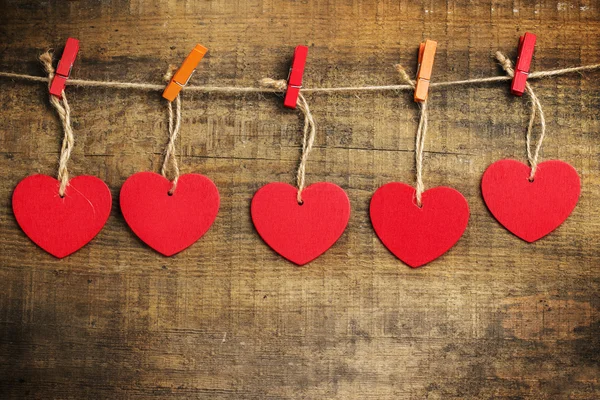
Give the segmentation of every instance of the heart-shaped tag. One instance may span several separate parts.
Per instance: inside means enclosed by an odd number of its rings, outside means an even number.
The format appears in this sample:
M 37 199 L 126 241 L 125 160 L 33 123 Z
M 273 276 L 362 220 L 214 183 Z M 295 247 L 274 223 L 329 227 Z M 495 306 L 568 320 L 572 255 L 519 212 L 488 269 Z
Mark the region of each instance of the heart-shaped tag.
M 28 177 L 19 182 L 13 193 L 12 200 L 13 212 L 18 223 L 26 235 L 40 247 L 57 258 L 63 258 L 78 250 L 94 238 L 100 231 L 108 219 L 112 204 L 112 199 L 110 191 L 104 182 L 96 177 L 83 175 L 71 178 L 66 188 L 64 197 L 59 197 L 59 180 L 46 175 L 39 174 Z
M 468 203 L 462 194 L 454 189 L 447 187 L 435 187 L 422 193 L 422 207 L 418 207 L 416 203 L 416 192 L 414 188 L 404 183 L 393 182 L 380 187 L 373 195 L 370 205 L 370 213 L 372 224 L 376 233 L 384 245 L 397 257 L 409 266 L 414 268 L 422 266 L 444 254 L 459 240 L 467 226 L 469 215 Z
M 487 207 L 496 219 L 507 229 L 520 238 L 528 242 L 533 242 L 550 233 L 566 220 L 577 204 L 580 193 L 580 180 L 576 170 L 570 164 L 556 160 L 546 161 L 538 164 L 533 182 L 529 181 L 530 167 L 519 161 L 508 159 L 504 159 L 496 162 L 489 166 L 483 175 L 481 184 L 482 194 Z
M 309 186 L 302 191 L 303 204 L 297 204 L 297 188 L 286 183 L 276 182 L 267 184 L 259 189 L 252 199 L 251 208 L 252 219 L 258 233 L 269 246 L 283 257 L 298 265 L 303 265 L 317 258 L 332 246 L 344 232 L 350 217 L 350 202 L 344 190 L 335 184 L 327 182 L 316 183 Z
M 140 172 L 129 177 L 124 183 L 120 192 L 120 204 L 122 213 L 127 223 L 135 234 L 149 246 L 158 252 L 166 256 L 171 256 L 190 246 L 198 240 L 208 231 L 215 219 L 219 210 L 220 200 L 218 190 L 214 183 L 207 177 L 199 174 L 185 174 L 180 176 L 175 190 L 173 194 L 169 194 L 172 184 L 168 179 L 154 172 Z

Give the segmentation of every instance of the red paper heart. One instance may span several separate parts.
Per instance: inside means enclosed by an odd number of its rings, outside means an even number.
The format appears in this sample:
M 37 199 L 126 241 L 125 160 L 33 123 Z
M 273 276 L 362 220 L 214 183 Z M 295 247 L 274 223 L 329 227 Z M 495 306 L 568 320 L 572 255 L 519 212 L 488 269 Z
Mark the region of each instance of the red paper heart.
M 520 238 L 528 242 L 533 242 L 547 235 L 559 226 L 570 214 L 576 206 L 580 193 L 580 180 L 576 170 L 570 165 L 564 162 L 556 160 L 546 161 L 538 165 L 533 182 L 529 182 L 531 168 L 521 162 L 514 160 L 506 159 L 495 162 L 486 169 L 481 182 L 482 194 L 487 207 L 497 220 L 507 229 Z
M 110 214 L 112 199 L 110 191 L 104 182 L 98 178 L 91 176 L 78 176 L 70 179 L 63 198 L 59 196 L 59 183 L 57 179 L 46 175 L 37 174 L 28 177 L 19 182 L 13 193 L 12 199 L 13 211 L 16 219 L 21 228 L 28 237 L 40 247 L 57 258 L 62 258 L 77 251 L 95 237 L 105 224 Z
M 172 184 L 169 180 L 158 174 L 151 172 L 141 172 L 133 175 L 126 180 L 121 189 L 120 196 L 120 204 L 123 215 L 127 223 L 135 234 L 148 245 L 165 256 L 171 256 L 190 246 L 198 240 L 208 231 L 215 219 L 219 209 L 220 199 L 217 187 L 209 178 L 199 174 L 185 174 L 179 177 L 177 185 L 173 194 L 169 195 Z
M 297 188 L 285 183 L 276 182 L 267 184 L 258 190 L 253 198 L 251 205 L 252 220 L 258 233 L 269 246 L 283 257 L 298 265 L 303 265 L 315 259 L 331 247 L 339 238 L 346 228 L 350 215 L 350 202 L 344 190 L 333 183 L 323 182 L 313 184 L 302 191 L 303 205 L 297 203 Z
M 422 266 L 444 254 L 459 240 L 467 226 L 469 215 L 468 203 L 461 193 L 449 187 L 435 187 L 422 193 L 422 208 L 418 207 L 416 203 L 416 193 L 414 188 L 403 183 L 393 182 L 380 187 L 373 195 L 370 205 L 370 213 L 372 224 L 376 233 L 384 245 L 397 257 L 409 266 L 414 268 Z

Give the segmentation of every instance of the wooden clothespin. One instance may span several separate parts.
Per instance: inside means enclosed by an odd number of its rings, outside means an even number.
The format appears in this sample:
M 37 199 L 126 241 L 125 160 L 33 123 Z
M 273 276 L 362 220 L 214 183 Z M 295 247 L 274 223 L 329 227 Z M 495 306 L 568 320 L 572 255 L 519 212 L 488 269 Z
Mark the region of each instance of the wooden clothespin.
M 520 37 L 519 43 L 518 54 L 513 78 L 511 86 L 511 93 L 517 96 L 522 96 L 524 93 L 526 88 L 526 84 L 534 51 L 536 41 L 536 37 L 534 34 L 526 32 L 523 36 Z
M 74 38 L 68 38 L 66 42 L 65 47 L 49 89 L 49 93 L 62 99 L 62 93 L 65 88 L 67 79 L 70 77 L 71 71 L 79 50 L 79 41 Z
M 425 42 L 420 44 L 418 60 L 418 68 L 414 96 L 414 102 L 422 102 L 426 100 L 428 95 L 428 92 L 437 45 L 437 41 L 427 40 Z
M 289 73 L 287 85 L 287 88 L 284 99 L 284 107 L 295 109 L 297 104 L 299 93 L 302 86 L 302 81 L 308 50 L 307 46 L 298 45 L 295 49 L 291 67 Z
M 188 82 L 199 63 L 206 53 L 209 50 L 198 43 L 190 54 L 186 58 L 180 67 L 173 76 L 171 80 L 165 89 L 162 96 L 169 101 L 173 101 Z

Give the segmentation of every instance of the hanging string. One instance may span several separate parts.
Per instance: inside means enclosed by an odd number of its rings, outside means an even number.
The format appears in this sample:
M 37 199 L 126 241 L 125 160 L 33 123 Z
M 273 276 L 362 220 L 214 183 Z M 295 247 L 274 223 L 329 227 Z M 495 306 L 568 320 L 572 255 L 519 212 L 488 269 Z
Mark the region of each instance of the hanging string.
M 424 146 L 428 123 L 427 101 L 423 101 L 418 103 L 420 110 L 419 124 L 417 130 L 415 142 L 415 156 L 416 178 L 416 201 L 418 207 L 422 207 L 422 194 L 424 191 L 424 186 L 422 173 L 423 165 L 423 160 Z M 408 75 L 403 67 L 398 63 L 395 67 L 400 76 L 401 80 L 409 85 L 413 88 L 415 88 L 415 82 Z
M 169 195 L 173 195 L 176 188 L 180 173 L 176 156 L 176 150 L 175 143 L 180 130 L 181 120 L 181 96 L 178 94 L 175 100 L 175 115 L 173 111 L 173 105 L 171 101 L 167 101 L 168 121 L 169 140 L 166 148 L 164 160 L 161 169 L 161 175 L 168 179 L 167 172 L 170 163 L 173 174 L 172 185 L 168 193 Z M 170 65 L 168 70 L 164 77 L 165 81 L 169 82 L 173 74 L 177 67 Z
M 301 160 L 298 167 L 296 179 L 298 191 L 297 194 L 297 200 L 299 204 L 303 204 L 301 193 L 305 187 L 305 171 L 308 158 L 313 146 L 316 134 L 316 125 L 308 104 L 301 92 L 298 97 L 297 106 L 304 117 L 303 135 Z M 264 87 L 277 89 L 278 91 L 283 92 L 287 89 L 287 82 L 284 80 L 276 80 L 269 78 L 265 78 L 260 81 L 260 85 Z
M 50 102 L 56 110 L 61 121 L 64 133 L 59 161 L 57 178 L 59 182 L 59 196 L 64 198 L 66 189 L 69 183 L 69 175 L 67 165 L 69 159 L 74 145 L 74 138 L 70 116 L 71 110 L 64 91 L 62 91 L 62 100 L 53 95 L 49 95 Z M 52 64 L 52 54 L 48 51 L 39 57 L 48 75 L 47 80 L 50 85 L 55 74 L 55 70 Z
M 527 156 L 531 169 L 529 180 L 533 182 L 539 160 L 539 155 L 546 132 L 546 125 L 544 113 L 539 99 L 528 82 L 526 82 L 526 89 L 525 91 L 531 100 L 531 113 L 528 125 L 526 137 Z M 496 52 L 495 57 L 511 79 L 514 75 L 513 63 L 503 54 L 500 52 Z M 536 114 L 539 114 L 541 132 L 534 150 L 532 153 L 532 142 L 533 130 Z

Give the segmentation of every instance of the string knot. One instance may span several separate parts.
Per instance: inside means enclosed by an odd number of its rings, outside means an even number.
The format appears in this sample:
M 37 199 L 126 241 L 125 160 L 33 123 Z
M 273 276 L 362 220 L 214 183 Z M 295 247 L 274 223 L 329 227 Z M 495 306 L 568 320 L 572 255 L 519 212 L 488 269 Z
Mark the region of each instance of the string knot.
M 54 77 L 55 71 L 55 70 L 52 64 L 53 60 L 52 53 L 51 54 L 49 50 L 39 56 L 39 60 L 40 60 L 50 80 Z
M 166 82 L 170 82 L 174 74 L 178 68 L 178 67 L 172 64 L 170 64 L 167 69 L 167 70 L 163 76 L 164 81 Z
M 395 64 L 395 68 L 396 70 L 399 74 L 401 81 L 409 85 L 414 88 L 415 88 L 416 83 L 409 76 L 404 67 L 400 64 Z
M 498 50 L 495 54 L 496 59 L 504 70 L 510 77 L 514 77 L 514 72 L 513 65 L 510 59 L 505 56 L 504 54 L 499 51 Z
M 277 89 L 279 91 L 284 92 L 287 88 L 287 81 L 285 80 L 277 80 L 270 78 L 264 78 L 259 81 L 259 83 L 261 87 Z

